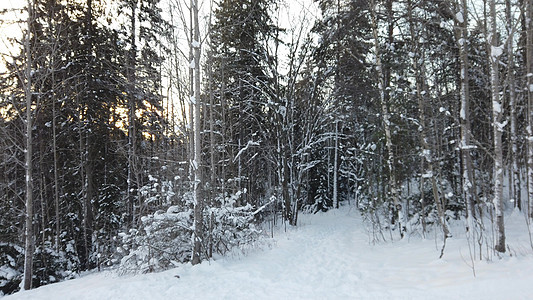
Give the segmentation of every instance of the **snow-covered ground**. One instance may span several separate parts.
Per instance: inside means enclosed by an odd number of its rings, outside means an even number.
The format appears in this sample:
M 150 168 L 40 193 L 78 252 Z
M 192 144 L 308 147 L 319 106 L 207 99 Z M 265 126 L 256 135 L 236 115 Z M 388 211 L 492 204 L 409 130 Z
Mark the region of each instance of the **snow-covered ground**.
M 502 258 L 493 257 L 492 261 L 475 261 L 476 278 L 473 275 L 467 241 L 459 234 L 448 240 L 443 258 L 439 260 L 441 241 L 432 237 L 424 239 L 416 237 L 374 245 L 369 242 L 369 234 L 358 213 L 353 209 L 346 207 L 339 210 L 313 215 L 301 215 L 301 226 L 278 234 L 271 246 L 261 250 L 254 250 L 246 255 L 233 256 L 203 263 L 197 266 L 185 265 L 162 273 L 120 277 L 110 271 L 91 274 L 78 279 L 50 285 L 8 296 L 2 300 L 33 299 L 128 299 L 363 299 L 533 299 L 533 256 L 526 227 L 522 216 L 516 213 L 507 220 L 508 243 L 513 255 L 506 255 Z

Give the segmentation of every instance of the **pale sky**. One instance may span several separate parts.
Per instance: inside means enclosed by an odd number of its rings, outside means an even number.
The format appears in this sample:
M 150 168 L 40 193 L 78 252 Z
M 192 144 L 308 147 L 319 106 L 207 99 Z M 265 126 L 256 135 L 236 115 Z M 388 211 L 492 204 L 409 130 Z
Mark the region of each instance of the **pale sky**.
M 308 32 L 311 28 L 313 23 L 319 12 L 317 5 L 313 0 L 280 0 L 279 25 L 287 30 L 285 38 L 290 41 L 291 28 L 296 31 L 301 27 L 304 27 L 303 31 Z M 8 54 L 12 51 L 9 46 L 8 37 L 15 37 L 20 34 L 21 30 L 20 26 L 25 26 L 20 24 L 8 24 L 10 20 L 22 20 L 26 18 L 23 12 L 15 11 L 11 11 L 0 17 L 1 20 L 8 20 L 5 22 L 0 22 L 0 56 Z M 25 7 L 26 0 L 0 0 L 0 10 L 9 9 L 19 9 Z M 204 9 L 209 9 L 209 0 L 200 1 Z M 0 59 L 0 71 L 3 64 Z M 162 3 L 162 7 L 166 6 Z M 167 2 L 164 0 L 162 2 Z
M 16 11 L 11 11 L 13 12 L 8 12 L 4 15 L 0 15 L 0 56 L 8 54 L 12 51 L 7 40 L 8 37 L 15 37 L 20 34 L 21 30 L 19 24 L 9 24 L 10 21 L 24 18 L 22 14 Z M 0 0 L 0 10 L 9 9 L 14 9 L 21 8 L 25 5 L 25 1 L 17 0 Z M 4 69 L 3 60 L 4 59 L 0 59 L 0 71 Z

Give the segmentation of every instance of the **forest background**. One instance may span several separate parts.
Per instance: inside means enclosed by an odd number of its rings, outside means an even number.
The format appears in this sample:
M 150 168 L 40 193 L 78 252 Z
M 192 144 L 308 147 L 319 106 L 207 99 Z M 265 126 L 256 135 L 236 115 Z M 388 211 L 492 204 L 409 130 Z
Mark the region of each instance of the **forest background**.
M 374 241 L 421 235 L 438 228 L 444 249 L 451 220 L 463 220 L 478 259 L 506 253 L 504 211 L 517 208 L 529 221 L 533 216 L 533 25 L 533 0 L 500 1 L 376 0 L 324 0 L 301 2 L 300 14 L 293 15 L 295 2 L 270 0 L 171 1 L 147 0 L 95 1 L 30 0 L 24 7 L 3 9 L 2 27 L 19 28 L 14 34 L 3 32 L 2 70 L 0 78 L 0 289 L 6 294 L 70 278 L 86 270 L 114 266 L 122 273 L 159 271 L 188 261 L 194 264 L 237 247 L 244 247 L 279 224 L 297 226 L 299 213 L 338 208 L 341 202 L 353 201 L 372 225 Z

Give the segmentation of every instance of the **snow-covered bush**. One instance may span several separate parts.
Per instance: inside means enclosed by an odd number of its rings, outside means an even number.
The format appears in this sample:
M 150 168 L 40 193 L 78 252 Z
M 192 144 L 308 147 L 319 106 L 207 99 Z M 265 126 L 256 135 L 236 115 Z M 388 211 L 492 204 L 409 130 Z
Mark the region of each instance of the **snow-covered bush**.
M 260 238 L 261 232 L 256 226 L 255 221 L 256 210 L 249 204 L 241 207 L 228 206 L 217 208 L 212 208 L 207 210 L 208 215 L 205 219 L 208 223 L 206 232 L 208 236 L 207 245 L 212 252 L 224 255 L 227 251 L 235 249 L 245 250 L 249 247 L 253 247 L 255 241 Z
M 176 206 L 172 206 L 166 212 L 158 211 L 142 218 L 142 227 L 140 230 L 132 229 L 127 233 L 122 233 L 118 235 L 122 238 L 123 245 L 117 249 L 119 253 L 123 255 L 120 261 L 119 272 L 123 274 L 126 273 L 144 273 L 164 270 L 179 263 L 185 262 L 189 259 L 191 251 L 190 238 L 191 240 L 192 212 L 190 209 L 182 211 Z
M 138 229 L 132 229 L 128 232 L 119 234 L 123 245 L 117 249 L 121 256 L 119 268 L 119 273 L 143 273 L 161 271 L 191 260 L 192 248 L 191 238 L 193 230 L 193 210 L 182 206 L 171 206 L 166 211 L 159 211 L 141 218 L 142 226 Z M 224 255 L 229 251 L 236 249 L 244 250 L 253 246 L 254 242 L 260 237 L 261 231 L 256 228 L 255 221 L 255 216 L 259 210 L 254 209 L 253 205 L 235 206 L 238 201 L 233 201 L 241 195 L 238 193 L 226 199 L 221 207 L 208 207 L 204 209 L 204 224 L 203 249 L 201 254 L 204 259 L 216 254 Z
M 24 249 L 20 246 L 9 243 L 0 243 L 0 296 L 10 294 L 17 291 L 19 289 L 19 285 L 22 279 L 23 267 L 23 263 L 22 259 L 24 254 Z
M 73 248 L 67 244 L 66 251 L 55 251 L 49 241 L 35 248 L 33 263 L 33 274 L 32 285 L 34 288 L 51 283 L 73 278 L 77 276 L 78 268 L 77 256 L 73 254 Z M 24 249 L 17 245 L 10 243 L 0 243 L 0 295 L 10 294 L 19 290 L 20 282 L 22 281 L 24 261 Z
M 79 271 L 79 262 L 72 246 L 75 241 L 66 244 L 65 251 L 56 251 L 50 242 L 47 242 L 35 249 L 34 258 L 34 272 L 33 270 L 34 279 L 33 286 L 36 287 L 69 279 L 75 278 Z

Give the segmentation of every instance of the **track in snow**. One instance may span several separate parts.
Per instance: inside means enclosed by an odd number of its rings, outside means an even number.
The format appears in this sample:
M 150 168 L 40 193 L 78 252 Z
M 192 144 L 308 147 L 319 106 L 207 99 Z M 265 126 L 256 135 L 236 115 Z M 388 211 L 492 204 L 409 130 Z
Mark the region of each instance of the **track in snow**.
M 533 292 L 531 281 L 533 277 L 533 259 L 531 254 L 497 260 L 491 263 L 477 262 L 475 279 L 469 264 L 468 245 L 463 238 L 449 239 L 444 258 L 439 260 L 440 249 L 436 247 L 435 240 L 408 239 L 377 245 L 369 245 L 368 234 L 356 209 L 345 208 L 321 214 L 300 216 L 301 224 L 285 233 L 278 233 L 271 248 L 251 251 L 248 255 L 223 258 L 196 266 L 186 265 L 162 273 L 120 277 L 111 272 L 96 273 L 77 279 L 43 287 L 3 298 L 7 300 L 26 299 L 128 299 L 368 299 L 528 299 Z M 516 249 L 524 249 L 524 234 L 514 237 Z M 521 226 L 519 221 L 509 226 Z

